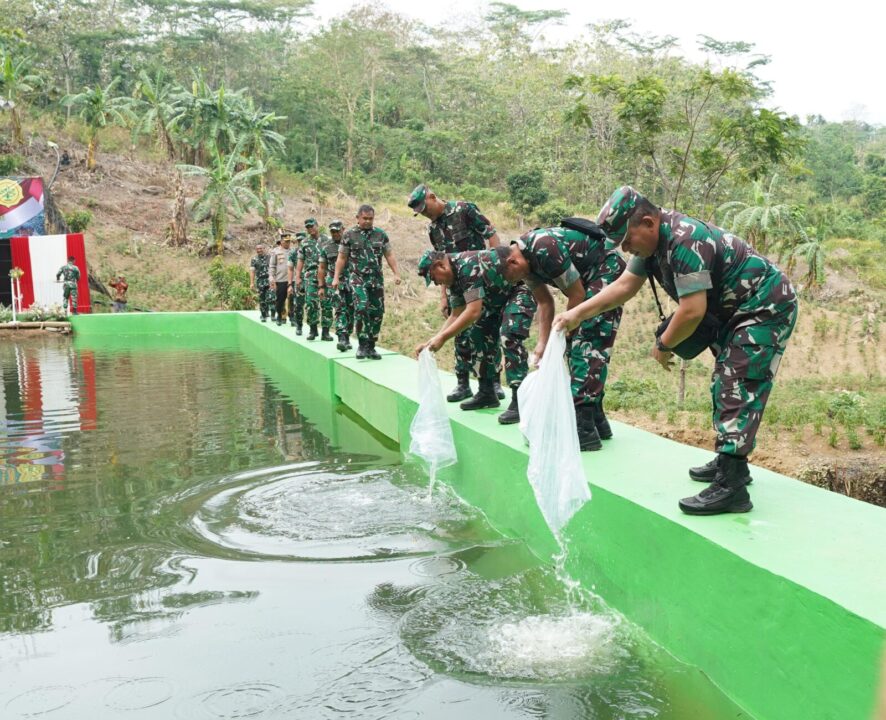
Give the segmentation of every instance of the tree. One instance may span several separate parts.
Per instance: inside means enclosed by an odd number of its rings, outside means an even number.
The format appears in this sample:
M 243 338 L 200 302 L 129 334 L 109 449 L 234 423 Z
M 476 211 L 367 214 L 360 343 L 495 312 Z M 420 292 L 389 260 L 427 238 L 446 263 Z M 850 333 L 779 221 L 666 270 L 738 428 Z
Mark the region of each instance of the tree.
M 2 76 L 0 76 L 0 92 L 7 104 L 10 113 L 13 142 L 18 145 L 22 145 L 24 141 L 22 129 L 21 114 L 27 96 L 34 92 L 41 82 L 40 76 L 32 71 L 32 62 L 29 58 L 24 56 L 16 58 L 11 51 L 5 50 L 0 57 L 2 65 Z
M 237 121 L 237 133 L 242 142 L 243 156 L 254 165 L 266 169 L 273 150 L 283 151 L 285 146 L 285 138 L 273 128 L 286 117 L 256 109 L 253 99 L 247 98 Z M 271 207 L 275 198 L 266 186 L 266 172 L 264 171 L 255 177 L 258 196 L 261 202 L 263 220 L 267 225 L 271 216 Z
M 823 235 L 820 227 L 815 233 L 803 234 L 803 241 L 795 245 L 791 250 L 791 257 L 792 261 L 797 258 L 801 259 L 807 263 L 807 272 L 804 278 L 804 282 L 808 288 L 814 288 L 822 284 L 825 280 L 826 249 L 824 245 Z
M 87 170 L 95 170 L 95 157 L 99 142 L 99 131 L 110 124 L 125 125 L 134 119 L 128 98 L 114 95 L 114 91 L 121 81 L 121 77 L 117 77 L 106 86 L 87 87 L 79 94 L 65 96 L 62 100 L 63 105 L 71 107 L 81 106 L 79 116 L 87 124 L 88 136 Z
M 139 80 L 135 90 L 136 103 L 135 108 L 136 113 L 141 112 L 141 116 L 136 127 L 136 132 L 156 135 L 157 141 L 170 160 L 175 159 L 175 148 L 170 132 L 170 126 L 175 110 L 173 103 L 173 94 L 182 90 L 175 86 L 161 67 L 151 77 L 145 69 L 140 70 L 138 76 Z
M 215 144 L 210 147 L 211 163 L 208 168 L 192 165 L 178 165 L 183 174 L 205 178 L 208 182 L 202 195 L 194 204 L 193 212 L 197 221 L 210 220 L 216 250 L 219 255 L 223 254 L 225 233 L 227 228 L 229 215 L 239 218 L 249 209 L 261 209 L 262 203 L 250 187 L 250 180 L 264 171 L 262 166 L 248 166 L 240 170 L 236 169 L 246 161 L 242 155 L 242 139 L 228 156 L 223 156 Z
M 761 179 L 752 183 L 752 199 L 750 203 L 739 201 L 730 201 L 721 205 L 717 210 L 721 223 L 725 226 L 729 225 L 731 230 L 745 239 L 762 254 L 774 248 L 773 241 L 787 232 L 790 236 L 786 244 L 782 243 L 782 254 L 787 253 L 792 245 L 799 240 L 802 233 L 801 219 L 796 208 L 789 204 L 776 202 L 779 179 L 778 174 L 774 174 L 766 187 Z
M 510 202 L 521 218 L 529 215 L 539 206 L 545 203 L 549 197 L 549 193 L 544 187 L 542 171 L 535 167 L 510 174 L 506 180 Z

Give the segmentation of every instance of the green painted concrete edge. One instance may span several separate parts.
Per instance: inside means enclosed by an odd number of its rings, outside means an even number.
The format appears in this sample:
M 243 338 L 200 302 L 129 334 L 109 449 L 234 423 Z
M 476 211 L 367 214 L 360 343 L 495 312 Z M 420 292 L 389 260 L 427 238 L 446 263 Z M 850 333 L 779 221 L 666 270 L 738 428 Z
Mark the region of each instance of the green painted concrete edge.
M 680 514 L 675 501 L 700 489 L 685 477 L 685 467 L 710 458 L 708 453 L 614 422 L 615 437 L 602 452 L 583 454 L 584 468 L 594 496 L 565 528 L 569 573 L 637 624 L 677 657 L 704 670 L 718 686 L 758 720 L 826 718 L 868 720 L 872 712 L 880 658 L 886 636 L 886 511 L 754 466 L 754 511 L 748 515 L 693 518 Z M 281 358 L 279 371 L 290 370 L 320 403 L 335 397 L 406 451 L 418 396 L 416 362 L 392 353 L 380 361 L 360 361 L 325 344 L 296 338 L 290 328 L 259 324 L 256 313 L 223 313 L 80 316 L 73 320 L 77 338 L 137 334 L 237 333 L 243 349 Z M 460 462 L 440 474 L 468 502 L 481 509 L 503 535 L 522 539 L 541 557 L 550 558 L 558 549 L 541 516 L 525 475 L 528 454 L 517 429 L 496 424 L 497 411 L 464 413 L 452 405 L 450 412 Z M 441 372 L 446 384 L 453 376 Z

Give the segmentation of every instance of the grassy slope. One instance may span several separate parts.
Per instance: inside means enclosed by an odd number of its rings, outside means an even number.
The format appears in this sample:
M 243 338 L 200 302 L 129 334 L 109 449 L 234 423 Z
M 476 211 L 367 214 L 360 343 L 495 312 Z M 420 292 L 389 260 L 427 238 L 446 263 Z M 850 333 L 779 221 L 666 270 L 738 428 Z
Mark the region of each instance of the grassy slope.
M 877 327 L 886 294 L 883 266 L 874 247 L 847 240 L 832 243 L 834 266 L 820 300 L 806 300 L 771 399 L 754 461 L 792 475 L 823 464 L 843 469 L 862 463 L 882 468 L 886 411 L 884 338 Z M 132 305 L 158 310 L 210 309 L 207 267 L 211 259 L 198 252 L 208 241 L 208 224 L 191 226 L 192 248 L 173 248 L 165 244 L 165 229 L 171 214 L 173 191 L 170 166 L 154 152 L 130 147 L 126 133 L 110 131 L 104 139 L 97 173 L 83 170 L 84 147 L 74 136 L 61 143 L 75 161 L 62 171 L 52 191 L 62 210 L 89 209 L 95 217 L 86 234 L 90 264 L 104 280 L 119 272 L 127 275 Z M 688 365 L 686 402 L 681 409 L 676 401 L 678 373 L 666 374 L 647 356 L 656 319 L 651 294 L 643 292 L 626 309 L 611 367 L 607 404 L 613 416 L 688 443 L 710 448 L 709 360 L 695 360 Z M 436 292 L 414 275 L 415 262 L 427 244 L 426 221 L 414 217 L 400 201 L 384 202 L 391 189 L 380 189 L 377 197 L 353 198 L 338 190 L 321 202 L 302 181 L 290 175 L 278 174 L 274 183 L 284 202 L 283 213 L 287 227 L 300 226 L 304 217 L 315 215 L 324 223 L 337 216 L 348 223 L 359 200 L 376 204 L 378 224 L 389 232 L 406 281 L 401 287 L 388 284 L 387 313 L 380 342 L 406 354 L 421 340 L 430 336 L 439 323 Z M 231 251 L 225 261 L 247 265 L 255 241 L 274 239 L 252 216 L 232 225 Z M 484 207 L 505 239 L 520 233 L 506 206 Z M 29 160 L 45 177 L 51 176 L 55 156 L 36 142 Z M 452 352 L 444 349 L 439 359 L 442 366 L 452 368 Z M 188 185 L 189 198 L 197 197 L 198 184 Z

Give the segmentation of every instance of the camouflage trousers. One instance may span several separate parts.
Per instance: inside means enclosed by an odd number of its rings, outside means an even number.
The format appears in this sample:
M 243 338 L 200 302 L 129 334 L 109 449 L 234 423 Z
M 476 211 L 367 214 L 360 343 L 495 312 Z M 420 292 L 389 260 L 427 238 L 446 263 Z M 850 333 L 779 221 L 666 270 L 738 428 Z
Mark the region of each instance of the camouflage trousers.
M 778 367 L 797 320 L 798 306 L 796 298 L 784 302 L 783 312 L 773 317 L 770 308 L 762 322 L 727 331 L 725 340 L 713 348 L 717 355 L 712 375 L 711 390 L 713 409 L 713 424 L 716 434 L 715 450 L 719 453 L 746 456 L 754 449 L 757 434 Z
M 77 312 L 78 304 L 78 289 L 76 284 L 65 282 L 63 286 L 63 304 L 66 311 L 70 310 L 75 313 Z M 69 307 L 69 297 L 71 302 Z
M 261 316 L 266 317 L 271 313 L 274 308 L 276 300 L 276 288 L 272 289 L 270 284 L 258 284 L 256 292 Z
M 454 339 L 455 371 L 457 376 L 470 376 L 476 372 L 474 352 L 471 344 L 469 328 L 456 336 Z M 450 302 L 449 307 L 451 313 L 452 307 Z M 447 290 L 447 300 L 449 300 L 449 294 Z
M 602 398 L 608 373 L 608 366 L 622 315 L 622 308 L 615 308 L 581 323 L 567 343 L 567 358 L 570 370 L 573 401 L 576 406 L 598 404 Z M 586 298 L 593 297 L 621 275 L 626 265 L 622 257 L 614 252 L 609 252 L 593 272 L 582 278 L 586 292 Z
M 360 281 L 355 282 L 351 278 L 350 283 L 354 298 L 354 321 L 356 326 L 358 337 L 361 342 L 377 342 L 384 315 L 384 286 Z
M 333 320 L 333 300 L 328 291 L 325 298 L 321 299 L 319 295 L 319 283 L 316 272 L 306 273 L 304 285 L 305 285 L 305 303 L 308 325 L 321 325 L 325 328 L 331 328 Z
M 489 301 L 487 297 L 483 302 L 481 317 L 463 334 L 467 334 L 477 367 L 477 379 L 482 380 L 495 381 L 499 379 L 502 356 L 501 343 L 502 318 L 505 306 L 504 302 Z
M 304 318 L 306 299 L 306 291 L 304 277 L 298 286 L 293 289 L 293 294 L 289 299 L 289 316 L 290 320 L 294 321 L 296 326 L 300 326 L 304 323 Z
M 511 292 L 503 311 L 501 327 L 501 339 L 503 350 L 506 382 L 508 386 L 514 388 L 519 386 L 528 373 L 528 352 L 525 347 L 525 342 L 528 337 L 533 318 L 537 309 L 537 303 L 532 293 L 527 286 L 521 283 L 515 286 Z
M 336 334 L 350 336 L 354 328 L 354 297 L 349 284 L 340 280 L 338 291 L 334 293 L 333 302 L 335 313 L 335 326 Z M 331 283 L 327 281 L 329 287 Z

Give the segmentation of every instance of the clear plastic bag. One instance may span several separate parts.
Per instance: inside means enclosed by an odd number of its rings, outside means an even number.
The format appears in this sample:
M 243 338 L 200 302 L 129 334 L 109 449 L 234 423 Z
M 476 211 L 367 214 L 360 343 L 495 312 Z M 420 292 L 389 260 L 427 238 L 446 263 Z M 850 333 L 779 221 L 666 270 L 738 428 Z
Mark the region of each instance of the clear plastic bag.
M 518 400 L 520 412 L 520 428 L 529 444 L 529 462 L 527 475 L 535 493 L 538 505 L 552 531 L 557 534 L 579 508 L 592 497 L 582 466 L 569 374 L 564 359 L 566 340 L 563 331 L 551 335 L 537 371 L 529 374 L 518 389 Z
M 435 360 L 431 352 L 425 347 L 418 357 L 420 400 L 418 410 L 410 425 L 411 440 L 408 452 L 426 463 L 430 477 L 430 486 L 432 490 L 437 470 L 457 463 L 457 453 L 455 448 L 451 426 Z

